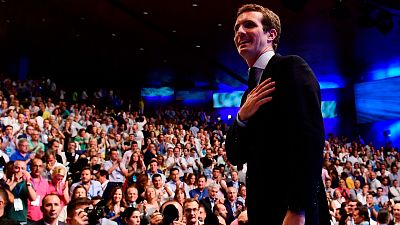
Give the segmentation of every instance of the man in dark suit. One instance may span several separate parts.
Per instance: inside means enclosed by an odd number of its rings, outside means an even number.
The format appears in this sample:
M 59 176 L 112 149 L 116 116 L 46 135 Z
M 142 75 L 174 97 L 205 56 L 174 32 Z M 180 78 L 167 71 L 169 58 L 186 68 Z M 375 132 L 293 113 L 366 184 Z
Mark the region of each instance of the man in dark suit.
M 236 170 L 232 171 L 231 172 L 231 180 L 227 182 L 227 187 L 235 187 L 238 191 L 239 189 L 239 187 L 244 184 L 243 182 L 239 181 L 239 178 L 238 171 L 234 171 Z
M 232 186 L 227 188 L 227 197 L 224 202 L 225 207 L 227 211 L 227 217 L 226 219 L 228 223 L 226 224 L 230 224 L 242 211 L 243 209 L 244 211 L 244 206 L 243 202 L 237 200 L 237 189 L 234 187 Z
M 210 195 L 200 200 L 200 202 L 204 207 L 206 211 L 207 214 L 212 214 L 214 209 L 214 206 L 219 203 L 223 204 L 223 201 L 220 200 L 223 200 L 218 198 L 219 187 L 217 184 L 213 183 L 208 186 L 208 194 Z
M 60 198 L 55 194 L 48 194 L 43 198 L 42 203 L 41 210 L 43 214 L 43 219 L 40 220 L 35 224 L 38 225 L 66 225 L 66 223 L 59 221 L 58 222 L 58 217 L 62 208 Z
M 234 165 L 247 162 L 248 169 L 246 182 L 248 195 L 246 201 L 249 223 L 253 225 L 268 218 L 268 224 L 296 224 L 303 225 L 330 224 L 327 204 L 321 177 L 322 161 L 322 156 L 324 145 L 324 128 L 321 112 L 320 86 L 314 74 L 306 62 L 298 56 L 282 56 L 275 53 L 279 40 L 281 29 L 279 17 L 268 9 L 258 5 L 249 4 L 243 6 L 238 10 L 236 22 L 234 27 L 235 35 L 234 39 L 238 52 L 245 60 L 250 68 L 249 79 L 249 86 L 242 98 L 241 106 L 235 121 L 228 131 L 227 138 L 225 145 L 228 158 Z M 267 174 L 267 185 L 262 185 L 260 169 Z M 283 164 L 276 167 L 277 162 Z

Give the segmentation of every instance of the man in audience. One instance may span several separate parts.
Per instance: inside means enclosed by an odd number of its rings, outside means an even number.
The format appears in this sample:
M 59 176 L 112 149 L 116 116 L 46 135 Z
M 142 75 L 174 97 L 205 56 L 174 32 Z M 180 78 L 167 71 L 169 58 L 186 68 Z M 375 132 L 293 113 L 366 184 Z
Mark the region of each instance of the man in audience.
M 107 171 L 109 175 L 109 180 L 108 187 L 112 189 L 113 187 L 120 186 L 124 183 L 127 170 L 122 168 L 121 161 L 122 159 L 120 158 L 118 150 L 114 149 L 110 149 L 110 160 L 106 161 L 102 164 L 102 169 Z
M 5 130 L 2 137 L 2 145 L 1 147 L 4 152 L 10 157 L 16 152 L 17 139 L 13 135 L 13 127 L 10 125 L 6 125 L 5 128 Z
M 177 168 L 179 172 L 179 178 L 183 178 L 184 174 L 183 171 L 187 169 L 187 163 L 185 159 L 181 155 L 181 151 L 179 147 L 174 147 L 173 150 L 173 156 L 169 157 L 166 162 L 167 168 L 167 170 L 170 170 L 172 168 Z
M 7 217 L 5 214 L 5 209 L 8 205 L 10 202 L 6 188 L 0 187 L 0 224 L 5 225 L 20 225 L 15 220 L 10 217 Z
M 32 160 L 35 156 L 35 154 L 32 154 L 28 152 L 28 140 L 26 139 L 19 139 L 18 142 L 18 149 L 11 155 L 10 160 L 11 161 L 15 161 L 19 160 L 21 161 L 25 161 L 27 165 L 29 165 L 31 158 Z
M 27 212 L 28 208 L 27 203 L 28 197 L 32 201 L 36 200 L 37 196 L 35 191 L 32 186 L 31 180 L 31 176 L 26 170 L 26 162 L 18 160 L 13 163 L 13 170 L 12 177 L 8 181 L 9 186 L 11 191 L 14 196 L 14 202 L 7 209 L 7 214 L 6 212 L 8 218 L 12 218 L 21 223 L 27 223 Z
M 238 190 L 240 186 L 244 184 L 243 182 L 239 181 L 239 176 L 237 171 L 236 170 L 232 170 L 234 171 L 231 171 L 231 180 L 227 182 L 227 187 L 234 187 Z
M 212 185 L 208 186 L 208 194 L 209 196 L 202 199 L 200 202 L 205 207 L 207 214 L 212 214 L 214 209 L 215 205 L 219 203 L 223 204 L 224 200 L 223 198 L 218 198 L 219 187 L 215 184 L 210 184 Z
M 79 182 L 77 182 L 71 185 L 70 191 L 70 195 L 71 197 L 74 190 L 77 185 L 83 185 L 86 189 L 88 193 L 87 194 L 88 198 L 90 199 L 96 196 L 102 196 L 103 194 L 102 186 L 101 186 L 100 182 L 95 180 L 91 180 L 91 171 L 89 167 L 86 167 L 82 169 L 81 174 L 81 181 Z
M 170 190 L 174 193 L 175 193 L 176 189 L 179 188 L 183 188 L 186 196 L 189 196 L 189 190 L 188 185 L 184 182 L 182 182 L 179 178 L 179 169 L 177 168 L 171 168 L 170 171 L 170 181 L 166 183 L 169 185 Z
M 208 190 L 206 187 L 206 183 L 207 178 L 203 175 L 199 175 L 198 179 L 197 180 L 197 188 L 194 189 L 189 192 L 189 194 L 191 198 L 195 198 L 199 201 L 200 201 L 205 198 L 208 197 Z
M 42 159 L 34 158 L 31 163 L 30 165 L 31 171 L 31 178 L 32 176 L 31 182 L 34 189 L 36 193 L 36 200 L 32 201 L 31 202 L 28 198 L 28 210 L 27 214 L 28 220 L 28 224 L 32 224 L 33 222 L 38 221 L 42 219 L 43 215 L 41 211 L 42 200 L 46 195 L 50 193 L 49 184 L 47 179 L 42 177 L 42 174 L 44 167 Z
M 33 127 L 29 126 L 28 125 L 28 129 L 30 127 L 32 128 L 31 135 L 30 134 L 31 139 L 29 142 L 29 152 L 31 152 L 40 155 L 38 156 L 43 156 L 45 152 L 45 147 L 43 143 L 41 141 L 39 137 L 39 132 L 38 130 L 34 130 Z
M 185 200 L 183 206 L 184 214 L 186 221 L 186 225 L 199 225 L 199 202 L 196 200 L 190 198 Z
M 158 168 L 158 162 L 156 158 L 154 158 L 150 160 L 149 168 L 146 172 L 150 180 L 152 179 L 152 178 L 155 174 L 159 174 L 161 176 L 163 184 L 164 183 L 166 183 L 166 178 L 162 171 Z
M 61 205 L 61 201 L 57 194 L 49 194 L 44 197 L 42 203 L 41 210 L 43 214 L 43 219 L 39 221 L 36 225 L 66 225 L 66 223 L 59 221 L 58 222 L 58 217 L 62 208 Z
M 244 207 L 243 203 L 242 202 L 237 200 L 237 189 L 234 187 L 228 187 L 227 190 L 227 199 L 225 199 L 224 204 L 226 208 L 227 212 L 227 218 L 226 218 L 228 223 L 226 224 L 229 224 L 237 217 Z
M 68 225 L 85 225 L 89 224 L 89 220 L 87 211 L 85 209 L 91 206 L 91 201 L 88 199 L 84 197 L 80 197 L 75 199 L 70 202 L 69 203 L 67 209 L 67 217 L 66 221 Z

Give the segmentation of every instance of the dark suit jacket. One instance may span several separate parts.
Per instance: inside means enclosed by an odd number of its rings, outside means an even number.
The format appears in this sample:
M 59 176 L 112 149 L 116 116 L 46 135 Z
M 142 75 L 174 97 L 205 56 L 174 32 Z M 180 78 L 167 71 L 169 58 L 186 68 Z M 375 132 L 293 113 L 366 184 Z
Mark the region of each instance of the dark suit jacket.
M 45 225 L 45 223 L 43 219 L 38 221 L 34 224 L 37 225 Z M 58 225 L 68 225 L 66 223 L 59 221 L 58 220 Z
M 233 181 L 232 180 L 230 181 L 227 182 L 227 187 L 233 187 Z M 244 183 L 239 181 L 238 180 L 239 184 L 239 188 L 241 185 L 244 185 Z
M 207 214 L 211 213 L 211 214 L 213 213 L 211 201 L 209 197 L 207 197 L 203 198 L 201 201 L 200 199 L 200 204 L 202 204 L 205 208 L 205 210 Z
M 272 101 L 265 104 L 248 120 L 246 127 L 240 127 L 236 120 L 229 129 L 225 146 L 228 158 L 234 165 L 247 162 L 247 195 L 246 204 L 248 208 L 248 214 L 250 225 L 269 218 L 268 224 L 281 224 L 288 208 L 294 211 L 299 210 L 306 210 L 306 225 L 325 224 L 330 224 L 327 204 L 321 177 L 322 159 L 325 138 L 321 107 L 320 89 L 319 84 L 314 74 L 306 62 L 298 56 L 282 56 L 277 54 L 272 57 L 264 71 L 260 81 L 262 81 L 270 77 L 276 82 L 276 89 L 272 94 Z M 242 105 L 250 90 L 246 90 L 242 98 Z M 266 186 L 261 184 L 267 182 Z M 280 164 L 277 168 L 275 164 Z
M 232 208 L 232 207 L 228 199 L 225 199 L 224 204 L 225 208 L 226 206 L 227 212 L 227 224 L 230 224 L 235 218 Z M 235 204 L 237 208 L 240 206 L 242 206 L 242 210 L 243 208 L 244 207 L 242 202 L 238 201 L 236 201 Z

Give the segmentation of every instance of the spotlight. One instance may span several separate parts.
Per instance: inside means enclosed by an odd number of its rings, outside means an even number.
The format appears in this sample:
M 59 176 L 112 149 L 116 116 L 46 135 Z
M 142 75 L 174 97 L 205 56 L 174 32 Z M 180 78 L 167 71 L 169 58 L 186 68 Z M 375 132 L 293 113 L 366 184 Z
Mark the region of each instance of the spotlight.
M 386 34 L 391 31 L 394 25 L 393 23 L 392 14 L 389 13 L 389 12 L 382 10 L 376 14 L 376 26 L 378 30 L 385 34 Z

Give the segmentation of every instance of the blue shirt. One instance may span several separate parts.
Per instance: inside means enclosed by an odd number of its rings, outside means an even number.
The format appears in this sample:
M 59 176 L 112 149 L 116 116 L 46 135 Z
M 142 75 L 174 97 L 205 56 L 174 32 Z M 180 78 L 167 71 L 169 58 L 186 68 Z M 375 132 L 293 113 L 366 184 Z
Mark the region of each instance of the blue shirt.
M 189 193 L 190 197 L 193 198 L 197 195 L 198 195 L 198 196 L 197 200 L 199 201 L 209 196 L 208 194 L 208 190 L 209 189 L 205 188 L 202 193 L 199 189 L 200 188 L 196 188 L 192 190 Z
M 88 198 L 90 199 L 96 196 L 102 196 L 103 194 L 103 190 L 101 185 L 99 181 L 91 180 L 90 182 L 90 186 L 88 192 Z M 71 196 L 76 186 L 80 185 L 84 185 L 83 184 L 82 182 L 79 182 L 72 184 L 70 192 Z
M 18 151 L 17 151 L 13 153 L 10 158 L 10 161 L 18 161 L 16 160 L 23 161 L 27 161 L 29 159 L 30 155 L 30 153 L 27 153 L 25 157 Z

